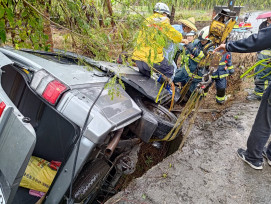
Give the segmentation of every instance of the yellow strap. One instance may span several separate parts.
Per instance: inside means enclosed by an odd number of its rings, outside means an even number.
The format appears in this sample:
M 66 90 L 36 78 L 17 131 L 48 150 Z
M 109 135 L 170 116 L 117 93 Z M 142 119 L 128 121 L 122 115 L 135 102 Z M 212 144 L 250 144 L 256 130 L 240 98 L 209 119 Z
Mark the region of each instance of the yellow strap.
M 245 72 L 239 77 L 242 78 L 253 70 L 259 65 L 265 66 L 264 68 L 257 72 L 248 76 L 248 78 L 249 78 L 256 75 L 261 72 L 270 67 L 271 67 L 269 64 L 263 64 L 261 63 L 266 63 L 270 61 L 270 58 L 266 58 L 268 59 L 264 59 L 257 62 Z
M 226 62 L 220 62 L 219 65 L 226 65 Z
M 163 89 L 165 83 L 164 81 L 160 88 L 156 98 L 155 102 L 158 103 L 159 97 Z
M 261 77 L 260 79 L 262 79 L 270 75 L 271 73 L 270 71 L 269 73 Z
M 175 91 L 175 86 L 173 82 L 171 83 L 172 93 L 172 97 L 171 104 L 169 110 L 170 112 L 172 110 L 174 105 Z
M 208 93 L 209 92 L 203 92 L 202 95 L 204 97 L 206 97 Z
M 29 74 L 29 71 L 27 69 L 23 69 L 23 71 L 27 74 Z

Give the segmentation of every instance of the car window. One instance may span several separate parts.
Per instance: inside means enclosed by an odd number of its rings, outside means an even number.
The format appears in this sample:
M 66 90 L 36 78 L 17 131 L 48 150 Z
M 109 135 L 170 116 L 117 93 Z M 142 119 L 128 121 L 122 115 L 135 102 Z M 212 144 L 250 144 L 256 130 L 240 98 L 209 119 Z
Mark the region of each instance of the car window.
M 52 61 L 63 64 L 67 64 L 80 65 L 84 65 L 84 63 L 79 60 L 76 58 L 75 58 L 64 56 L 60 54 L 59 55 L 57 54 L 51 54 L 47 53 L 49 54 L 44 53 L 43 55 L 43 53 L 31 52 L 31 54 L 32 54 L 39 57 L 44 58 L 44 59 Z

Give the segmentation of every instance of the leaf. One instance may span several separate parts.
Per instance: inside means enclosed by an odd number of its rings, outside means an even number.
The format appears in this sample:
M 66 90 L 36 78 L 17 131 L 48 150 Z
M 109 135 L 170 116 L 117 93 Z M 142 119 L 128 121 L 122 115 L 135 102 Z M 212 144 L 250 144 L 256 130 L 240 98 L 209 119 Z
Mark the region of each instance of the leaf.
M 0 30 L 0 38 L 3 43 L 5 43 L 6 39 L 6 34 L 5 30 Z
M 15 23 L 19 26 L 23 25 L 22 24 L 22 21 L 20 20 L 19 20 Z
M 165 173 L 164 172 L 162 176 L 164 177 L 162 178 L 167 178 L 168 175 Z
M 0 18 L 2 18 L 3 17 L 5 13 L 5 9 L 2 7 L 0 7 Z
M 8 20 L 11 22 L 14 22 L 14 16 L 11 9 L 9 8 L 7 8 L 6 11 Z
M 15 50 L 16 48 L 18 51 L 19 47 L 19 46 L 16 42 L 15 46 Z
M 4 19 L 1 19 L 0 22 L 0 30 L 4 30 L 5 28 L 5 23 Z
M 39 40 L 37 34 L 35 33 L 36 34 L 32 34 L 31 39 L 32 40 L 34 44 L 38 43 Z
M 143 199 L 146 199 L 146 195 L 144 193 L 142 196 Z
M 29 13 L 25 10 L 24 10 L 21 15 L 23 18 L 27 16 L 28 14 Z

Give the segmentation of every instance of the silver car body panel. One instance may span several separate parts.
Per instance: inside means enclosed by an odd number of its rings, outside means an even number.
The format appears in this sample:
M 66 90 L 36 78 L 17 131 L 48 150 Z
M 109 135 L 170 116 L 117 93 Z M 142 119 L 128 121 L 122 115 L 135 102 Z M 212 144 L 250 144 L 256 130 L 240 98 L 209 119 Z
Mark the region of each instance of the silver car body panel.
M 0 187 L 2 196 L 2 203 L 11 203 L 13 198 L 16 193 L 18 187 L 26 167 L 34 149 L 36 141 L 36 133 L 31 124 L 23 121 L 24 117 L 6 94 L 0 85 L 0 102 L 4 102 L 6 105 L 0 118 Z M 1 62 L 0 69 L 4 66 L 13 63 L 0 52 L 1 58 L 0 64 Z M 1 80 L 2 70 L 0 70 L 0 78 Z
M 123 127 L 130 124 L 141 117 L 141 110 L 121 87 L 119 87 L 120 92 L 120 96 L 115 96 L 112 101 L 107 90 L 104 90 L 93 108 L 88 122 L 89 122 L 86 132 L 84 135 L 88 138 L 95 143 L 102 143 L 109 132 Z M 57 108 L 63 115 L 70 119 L 81 127 L 82 127 L 86 118 L 88 111 L 92 105 L 102 88 L 102 85 L 97 85 L 90 88 L 86 88 L 77 90 L 73 90 L 68 92 L 63 96 L 58 105 Z M 73 109 L 77 106 L 76 110 Z
M 55 108 L 63 115 L 80 127 L 82 127 L 89 109 L 98 96 L 108 77 L 102 76 L 98 76 L 93 70 L 88 71 L 84 66 L 57 63 L 25 52 L 9 49 L 0 48 L 0 55 L 2 53 L 11 60 L 5 59 L 0 61 L 3 66 L 11 63 L 15 63 L 24 68 L 30 71 L 34 74 L 43 69 L 55 78 L 69 86 L 69 90 L 61 97 Z M 115 96 L 112 101 L 107 90 L 104 90 L 98 100 L 93 107 L 88 123 L 89 123 L 83 137 L 80 142 L 78 140 L 77 145 L 80 145 L 79 152 L 76 164 L 76 175 L 80 170 L 97 144 L 103 142 L 109 132 L 116 130 L 132 123 L 141 117 L 141 110 L 124 90 L 120 87 L 117 88 L 120 92 L 120 97 Z M 20 124 L 23 127 L 28 127 L 22 132 L 15 128 L 9 129 L 12 134 L 20 136 L 25 141 L 16 145 L 9 159 L 1 153 L 1 149 L 5 150 L 13 144 L 9 143 L 3 147 L 4 142 L 0 142 L 0 169 L 10 161 L 12 161 L 11 157 L 15 159 L 21 159 L 16 168 L 19 173 L 13 179 L 15 182 L 14 187 L 11 186 L 9 193 L 6 193 L 6 198 L 11 199 L 13 198 L 25 169 L 35 146 L 35 134 L 34 130 L 30 124 Z M 45 203 L 51 204 L 60 202 L 67 190 L 70 184 L 73 164 L 76 148 L 74 148 L 71 154 L 63 166 L 58 173 L 51 188 Z M 18 117 L 8 117 L 8 122 L 12 119 L 17 122 L 12 126 L 22 122 L 20 117 L 24 117 L 21 114 L 16 112 L 17 108 L 13 107 L 13 113 Z M 0 172 L 0 185 L 5 185 L 6 181 L 2 181 Z M 4 101 L 13 104 L 6 95 Z M 5 94 L 0 86 L 0 99 L 2 99 L 1 93 Z M 1 127 L 4 123 L 0 120 L 0 130 L 7 126 Z M 34 91 L 39 88 L 33 84 Z M 6 190 L 0 186 L 5 195 Z M 2 134 L 0 134 L 0 141 L 1 141 Z M 40 94 L 43 90 L 39 90 Z
M 8 56 L 12 61 L 17 62 L 23 65 L 27 68 L 31 68 L 32 70 L 37 71 L 41 69 L 44 69 L 56 78 L 60 80 L 69 86 L 73 86 L 83 84 L 105 83 L 108 78 L 104 77 L 97 76 L 91 71 L 87 71 L 88 67 L 84 66 L 75 65 L 67 64 L 63 64 L 48 60 L 38 56 L 25 52 L 11 49 L 9 50 L 0 47 L 0 52 L 1 52 Z
M 3 67 L 10 64 L 13 64 L 13 62 L 2 53 L 0 51 L 0 67 Z
M 74 148 L 70 156 L 65 164 L 58 173 L 58 177 L 55 180 L 50 190 L 50 192 L 48 192 L 48 196 L 44 203 L 45 204 L 59 204 L 70 185 L 71 181 L 73 166 L 76 152 L 76 148 Z M 91 141 L 84 137 L 82 137 L 81 141 L 76 145 L 80 145 L 77 159 L 75 171 L 75 175 L 77 175 L 80 171 L 84 164 L 88 158 L 89 154 L 91 153 L 95 146 L 95 144 L 91 142 Z
M 77 125 L 81 127 L 88 111 L 91 105 L 108 79 L 108 77 L 100 76 L 95 72 L 102 72 L 94 68 L 88 72 L 87 67 L 83 66 L 57 63 L 29 53 L 12 49 L 0 48 L 0 52 L 5 54 L 15 62 L 19 63 L 27 68 L 32 70 L 37 73 L 42 70 L 45 70 L 54 77 L 69 86 L 71 91 L 77 90 L 77 94 L 74 92 L 68 96 L 68 91 L 60 100 L 57 109 L 59 111 Z M 95 136 L 90 141 L 100 142 L 103 140 L 98 136 L 102 133 L 101 137 L 104 138 L 109 131 L 118 129 L 133 122 L 141 117 L 141 109 L 137 106 L 126 92 L 119 86 L 120 97 L 115 96 L 113 100 L 111 100 L 107 90 L 104 90 L 94 107 L 92 115 L 98 117 L 93 122 L 99 122 L 100 129 L 92 125 L 88 134 L 87 132 L 88 137 Z M 113 66 L 112 63 L 107 64 L 106 62 L 102 62 L 103 65 L 98 66 Z M 38 89 L 41 86 L 37 86 L 37 92 L 41 95 L 43 91 Z M 103 126 L 108 127 L 108 129 L 101 127 Z M 101 128 L 107 131 L 100 131 Z M 93 64 L 96 61 L 92 61 Z M 101 62 L 97 62 L 98 65 Z
M 129 66 L 121 64 L 112 63 L 110 62 L 98 61 L 99 67 L 101 69 L 105 71 L 111 71 L 118 75 L 119 76 L 125 76 L 127 74 L 139 75 L 143 76 L 142 75 L 139 71 L 137 67 Z
M 61 50 L 55 49 L 55 52 L 72 57 L 82 59 L 84 60 L 91 65 L 100 69 L 107 72 L 110 71 L 118 75 L 119 76 L 123 76 L 127 74 L 142 75 L 139 71 L 137 67 L 124 65 L 125 64 L 118 64 L 110 62 L 101 61 L 97 61 L 85 56 L 84 56 L 74 53 Z
M 96 61 L 90 58 L 83 56 L 75 54 L 75 53 L 59 51 L 62 54 L 67 55 L 73 57 L 78 57 L 83 59 L 91 65 L 100 69 L 107 72 L 112 72 L 120 78 L 126 83 L 128 84 L 142 94 L 147 97 L 154 102 L 156 101 L 157 94 L 158 94 L 162 84 L 159 83 L 154 79 L 143 75 L 139 72 L 137 67 L 129 66 L 123 64 L 119 64 L 108 62 L 100 61 Z M 170 93 L 165 89 L 163 89 L 158 100 L 162 103 L 169 101 L 172 97 Z M 175 101 L 179 100 L 180 96 L 179 92 L 175 92 Z

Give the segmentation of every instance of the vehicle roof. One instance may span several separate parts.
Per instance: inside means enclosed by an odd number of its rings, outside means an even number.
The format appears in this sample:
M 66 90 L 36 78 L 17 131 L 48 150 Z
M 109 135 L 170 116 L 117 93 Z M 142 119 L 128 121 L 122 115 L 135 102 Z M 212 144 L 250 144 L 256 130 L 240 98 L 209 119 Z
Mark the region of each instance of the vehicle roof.
M 13 62 L 17 62 L 26 68 L 36 71 L 43 69 L 45 70 L 69 86 L 72 86 L 84 84 L 103 83 L 107 81 L 108 77 L 102 76 L 103 72 L 99 70 L 94 67 L 71 64 L 58 63 L 56 60 L 49 60 L 39 56 L 27 52 L 11 49 L 13 48 L 0 48 L 0 51 L 10 58 Z

